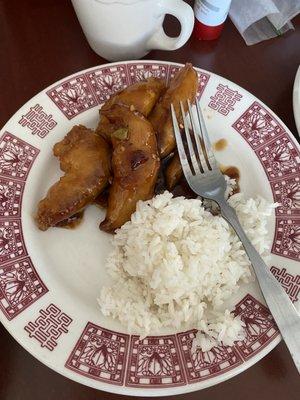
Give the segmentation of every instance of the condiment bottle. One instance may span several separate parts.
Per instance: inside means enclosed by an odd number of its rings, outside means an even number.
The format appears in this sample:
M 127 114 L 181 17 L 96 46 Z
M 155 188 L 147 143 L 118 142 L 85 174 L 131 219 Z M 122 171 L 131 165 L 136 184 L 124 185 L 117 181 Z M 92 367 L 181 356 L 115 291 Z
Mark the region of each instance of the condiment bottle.
M 213 40 L 218 38 L 222 32 L 223 26 L 228 14 L 231 2 L 231 0 L 195 0 L 194 8 L 195 18 L 194 36 L 201 40 Z

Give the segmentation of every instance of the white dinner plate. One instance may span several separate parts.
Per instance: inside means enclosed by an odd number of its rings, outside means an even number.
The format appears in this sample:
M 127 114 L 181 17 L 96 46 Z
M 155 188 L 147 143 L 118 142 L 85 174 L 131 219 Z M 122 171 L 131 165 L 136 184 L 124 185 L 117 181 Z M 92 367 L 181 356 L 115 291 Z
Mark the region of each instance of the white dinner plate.
M 53 228 L 45 232 L 38 231 L 33 218 L 38 202 L 61 174 L 58 161 L 52 154 L 53 145 L 62 139 L 74 124 L 82 124 L 94 129 L 97 125 L 99 108 L 113 93 L 136 81 L 152 76 L 160 77 L 168 81 L 181 66 L 173 63 L 150 61 L 135 61 L 103 65 L 85 70 L 63 79 L 42 91 L 20 108 L 1 130 L 0 155 L 0 320 L 15 339 L 29 352 L 46 365 L 65 376 L 83 384 L 102 390 L 130 395 L 159 396 L 186 393 L 217 384 L 247 369 L 273 349 L 280 342 L 280 336 L 256 282 L 243 286 L 228 305 L 246 324 L 246 338 L 231 347 L 218 347 L 204 353 L 200 350 L 191 354 L 191 343 L 195 331 L 177 332 L 166 329 L 140 341 L 138 336 L 128 334 L 120 323 L 102 315 L 96 300 L 102 286 L 108 279 L 105 269 L 105 259 L 111 249 L 110 236 L 97 228 L 105 213 L 93 205 L 87 208 L 82 224 L 73 230 Z M 272 242 L 270 268 L 294 302 L 298 299 L 300 285 L 299 267 L 300 249 L 299 146 L 283 122 L 265 105 L 239 86 L 210 72 L 197 69 L 199 77 L 199 98 L 213 142 L 226 137 L 229 146 L 216 154 L 221 164 L 237 166 L 241 175 L 240 188 L 248 196 L 261 195 L 268 200 L 280 203 L 269 225 Z
M 300 65 L 297 71 L 294 83 L 293 92 L 293 108 L 295 121 L 298 132 L 298 135 L 300 135 Z

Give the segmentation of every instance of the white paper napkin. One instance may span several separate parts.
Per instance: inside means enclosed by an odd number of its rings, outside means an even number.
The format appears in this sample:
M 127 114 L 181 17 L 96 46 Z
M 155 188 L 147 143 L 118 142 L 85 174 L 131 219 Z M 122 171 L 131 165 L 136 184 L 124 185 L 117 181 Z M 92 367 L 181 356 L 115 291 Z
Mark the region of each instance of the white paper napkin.
M 259 42 L 268 39 L 278 36 L 293 28 L 293 24 L 289 21 L 300 12 L 300 0 L 232 0 L 230 11 L 230 18 L 244 39 L 247 45 L 251 45 Z

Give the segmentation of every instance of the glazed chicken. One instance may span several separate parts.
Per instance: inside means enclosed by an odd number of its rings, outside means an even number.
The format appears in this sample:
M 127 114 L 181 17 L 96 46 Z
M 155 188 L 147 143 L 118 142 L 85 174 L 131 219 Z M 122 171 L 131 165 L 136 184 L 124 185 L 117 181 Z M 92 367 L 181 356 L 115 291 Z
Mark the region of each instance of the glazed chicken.
M 36 219 L 37 224 L 40 230 L 47 230 L 50 226 L 64 225 L 63 221 L 67 220 L 76 215 L 88 204 L 92 202 L 101 192 L 106 186 L 110 177 L 111 150 L 106 141 L 91 130 L 81 125 L 73 127 L 63 140 L 54 145 L 53 154 L 60 160 L 60 168 L 66 174 L 49 189 L 45 198 L 39 202 Z
M 166 169 L 165 175 L 167 187 L 168 190 L 172 190 L 180 180 L 183 175 L 181 164 L 178 153 L 176 152 L 174 156 L 167 166 Z
M 159 169 L 160 163 L 157 151 L 157 146 L 155 133 L 151 124 L 137 111 L 132 111 L 127 107 L 118 105 L 114 105 L 111 109 L 105 112 L 105 116 L 113 127 L 115 131 L 111 134 L 113 150 L 112 164 L 113 174 L 113 182 L 109 191 L 108 206 L 105 220 L 100 225 L 101 229 L 108 232 L 112 232 L 121 226 L 130 219 L 131 215 L 136 210 L 136 205 L 139 200 L 146 200 L 152 198 L 154 194 L 154 189 Z
M 103 106 L 100 111 L 100 120 L 96 132 L 110 141 L 110 136 L 114 129 L 105 114 L 112 106 L 117 104 L 130 107 L 132 111 L 135 110 L 139 112 L 146 117 L 149 115 L 161 95 L 165 90 L 165 84 L 161 79 L 155 78 L 150 78 L 145 81 L 138 82 L 113 95 Z
M 162 79 L 152 78 L 134 84 L 115 94 L 105 103 L 100 111 L 100 121 L 95 132 L 81 125 L 73 127 L 63 140 L 55 145 L 53 151 L 60 162 L 60 168 L 65 174 L 49 189 L 45 198 L 39 202 L 35 219 L 40 230 L 46 230 L 52 226 L 74 227 L 82 219 L 84 207 L 92 203 L 106 209 L 106 218 L 100 225 L 101 230 L 112 233 L 130 219 L 138 201 L 153 198 L 159 172 L 163 186 L 166 182 L 169 190 L 173 189 L 182 176 L 180 161 L 177 155 L 170 108 L 173 103 L 179 123 L 183 122 L 181 116 L 180 101 L 184 102 L 186 112 L 188 99 L 192 104 L 195 100 L 198 84 L 197 74 L 190 63 L 185 66 L 178 71 L 167 89 Z M 165 171 L 160 170 L 160 158 L 165 158 L 161 163 L 167 165 Z M 175 150 L 175 155 L 169 160 Z
M 196 71 L 193 68 L 191 64 L 186 64 L 184 68 L 180 69 L 171 81 L 169 87 L 157 103 L 149 117 L 149 120 L 152 124 L 157 135 L 158 148 L 160 157 L 163 158 L 170 154 L 174 149 L 176 145 L 173 129 L 170 107 L 173 103 L 176 112 L 177 120 L 182 124 L 182 119 L 180 109 L 180 101 L 184 102 L 185 112 L 187 109 L 187 100 L 193 103 L 196 97 L 198 85 L 198 80 Z

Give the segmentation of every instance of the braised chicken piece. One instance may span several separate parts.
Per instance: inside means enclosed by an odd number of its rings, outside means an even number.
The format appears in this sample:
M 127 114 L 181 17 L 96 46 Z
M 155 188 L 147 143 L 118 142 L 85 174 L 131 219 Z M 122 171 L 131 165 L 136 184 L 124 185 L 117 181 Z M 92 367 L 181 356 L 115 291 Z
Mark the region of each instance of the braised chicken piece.
M 181 165 L 180 158 L 177 152 L 172 159 L 166 167 L 165 178 L 168 190 L 173 190 L 175 186 L 179 183 L 184 174 Z M 227 175 L 230 179 L 234 179 L 237 183 L 233 189 L 233 193 L 231 194 L 239 193 L 240 189 L 239 182 L 240 178 L 240 174 L 238 169 L 234 166 L 224 166 L 220 165 L 220 170 L 223 175 Z
M 170 108 L 172 103 L 174 106 L 178 122 L 183 123 L 180 108 L 180 101 L 182 101 L 186 112 L 187 108 L 187 100 L 193 103 L 196 97 L 198 85 L 198 79 L 196 71 L 193 68 L 191 64 L 187 64 L 181 69 L 180 69 L 171 81 L 169 87 L 157 103 L 149 117 L 149 120 L 152 124 L 157 135 L 158 148 L 160 157 L 164 158 L 173 151 L 176 145 L 173 129 L 171 113 Z
M 172 190 L 180 180 L 183 175 L 181 164 L 178 153 L 176 152 L 174 156 L 167 166 L 166 168 L 165 177 L 168 190 Z
M 82 210 L 75 214 L 74 214 L 68 218 L 60 222 L 55 225 L 56 227 L 60 227 L 68 229 L 74 229 L 79 225 L 80 225 L 84 217 L 84 210 Z
M 108 206 L 105 220 L 100 225 L 100 229 L 111 233 L 121 226 L 130 219 L 132 214 L 136 210 L 136 205 L 139 200 L 146 200 L 152 198 L 154 194 L 154 189 L 160 164 L 157 149 L 156 137 L 152 125 L 141 114 L 136 111 L 133 112 L 127 107 L 115 105 L 104 114 L 115 129 L 111 137 L 112 138 L 113 154 L 112 159 L 113 181 L 109 191 Z
M 63 221 L 71 221 L 84 207 L 95 199 L 107 185 L 110 175 L 110 163 L 111 151 L 109 146 L 105 140 L 86 127 L 80 125 L 73 127 L 63 140 L 54 145 L 53 154 L 60 159 L 60 169 L 66 174 L 49 189 L 45 198 L 39 202 L 36 218 L 37 226 L 42 230 L 47 230 L 50 226 L 65 225 Z
M 139 112 L 146 117 L 149 115 L 161 95 L 165 90 L 165 84 L 161 79 L 155 78 L 151 78 L 131 85 L 111 97 L 103 106 L 100 111 L 100 120 L 96 132 L 110 141 L 110 136 L 114 128 L 111 125 L 108 119 L 104 114 L 114 105 L 118 104 L 130 107 L 132 111 L 135 110 Z

